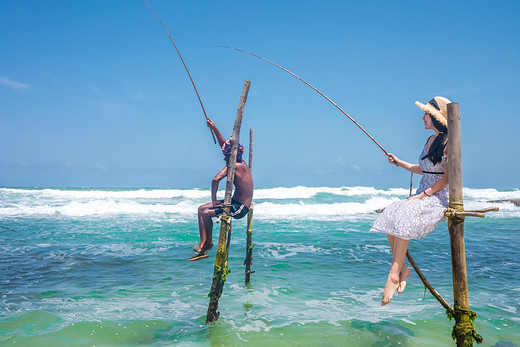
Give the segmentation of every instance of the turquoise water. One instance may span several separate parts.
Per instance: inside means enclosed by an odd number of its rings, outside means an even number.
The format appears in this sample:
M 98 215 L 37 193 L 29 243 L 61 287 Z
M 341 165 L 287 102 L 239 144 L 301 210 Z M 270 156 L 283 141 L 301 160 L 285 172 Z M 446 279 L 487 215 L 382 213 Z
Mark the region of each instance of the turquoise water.
M 230 271 L 219 303 L 220 319 L 211 325 L 204 325 L 215 256 L 195 262 L 186 261 L 199 237 L 196 219 L 197 206 L 209 200 L 210 192 L 206 189 L 54 189 L 0 188 L 0 225 L 14 231 L 0 229 L 0 346 L 226 346 L 239 345 L 286 346 L 453 346 L 450 323 L 440 305 L 424 288 L 418 276 L 412 272 L 406 291 L 383 308 L 379 305 L 390 263 L 390 251 L 384 235 L 368 233 L 378 209 L 407 196 L 407 189 L 376 189 L 369 187 L 293 187 L 255 190 L 256 205 L 253 225 L 254 261 L 250 287 L 244 284 L 245 220 L 234 221 L 229 263 Z M 488 200 L 520 198 L 520 190 L 464 189 L 466 209 L 498 206 L 502 211 L 489 213 L 485 219 L 466 218 L 466 248 L 470 306 L 479 316 L 474 325 L 484 339 L 483 346 L 520 346 L 520 208 L 510 203 L 492 204 Z M 448 302 L 453 302 L 447 223 L 441 223 L 438 229 L 424 239 L 411 241 L 410 251 L 429 280 Z M 214 242 L 218 236 L 218 224 L 214 232 Z

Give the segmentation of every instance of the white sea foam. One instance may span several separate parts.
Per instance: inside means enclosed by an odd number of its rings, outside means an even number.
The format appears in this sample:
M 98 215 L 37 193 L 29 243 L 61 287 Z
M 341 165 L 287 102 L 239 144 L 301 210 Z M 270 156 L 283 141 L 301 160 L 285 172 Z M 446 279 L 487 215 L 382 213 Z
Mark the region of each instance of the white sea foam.
M 159 189 L 119 190 L 89 189 L 24 189 L 0 188 L 0 195 L 19 196 L 25 196 L 35 198 L 86 199 L 101 199 L 105 198 L 118 199 L 163 199 L 176 198 L 199 199 L 210 199 L 210 189 L 192 188 L 194 189 Z M 321 193 L 342 196 L 367 196 L 372 195 L 395 196 L 395 195 L 404 196 L 408 195 L 408 190 L 399 188 L 383 189 L 377 189 L 373 187 L 315 187 L 298 186 L 294 187 L 260 188 L 255 190 L 255 199 L 286 199 L 311 198 Z
M 210 193 L 208 189 L 150 189 L 128 190 L 82 189 L 30 189 L 0 188 L 0 217 L 22 216 L 55 215 L 74 217 L 132 215 L 140 216 L 153 215 L 174 215 L 178 218 L 195 218 L 199 205 L 210 200 Z M 257 203 L 255 210 L 255 218 L 268 219 L 339 220 L 349 219 L 371 213 L 407 196 L 409 190 L 400 188 L 386 189 L 377 189 L 373 187 L 309 187 L 300 186 L 287 188 L 282 187 L 256 189 L 254 199 Z M 513 218 L 520 217 L 520 208 L 509 202 L 490 203 L 489 200 L 515 199 L 520 197 L 520 190 L 501 191 L 494 189 L 480 189 L 464 188 L 464 203 L 466 209 L 478 209 L 486 207 L 499 207 L 501 212 L 489 214 L 490 218 Z M 219 199 L 223 197 L 222 188 L 218 195 Z M 324 194 L 323 201 L 320 194 Z
M 177 198 L 200 199 L 204 198 L 209 199 L 211 196 L 208 189 L 192 188 L 194 189 L 159 189 L 147 190 L 143 189 L 135 190 L 75 190 L 69 189 L 65 190 L 59 189 L 22 189 L 0 188 L 0 194 L 20 195 L 24 195 L 35 198 L 84 199 L 102 199 L 106 198 L 115 199 L 164 199 Z
M 321 193 L 343 196 L 356 196 L 379 195 L 383 195 L 387 196 L 392 195 L 407 195 L 409 190 L 396 188 L 386 190 L 376 189 L 372 187 L 340 187 L 336 188 L 332 187 L 312 187 L 298 186 L 288 188 L 284 187 L 259 189 L 255 190 L 254 199 L 304 199 L 313 197 Z
M 240 288 L 230 288 L 239 303 L 245 303 L 254 302 L 256 310 L 261 313 L 261 317 L 268 321 L 278 321 L 277 325 L 288 325 L 295 322 L 302 324 L 313 322 L 317 323 L 325 321 L 334 324 L 351 319 L 358 319 L 363 321 L 378 322 L 386 318 L 406 318 L 428 309 L 436 308 L 435 303 L 427 304 L 408 301 L 406 305 L 394 306 L 383 309 L 380 305 L 381 293 L 380 289 L 368 290 L 353 289 L 331 292 L 329 297 L 323 297 L 319 299 L 309 299 L 309 295 L 304 297 L 292 295 L 280 298 L 276 297 L 284 288 L 274 286 L 270 288 L 257 288 L 252 292 L 246 293 Z M 356 310 L 351 307 L 363 306 L 363 310 Z M 232 311 L 228 309 L 227 314 L 232 316 Z M 256 317 L 255 312 L 250 315 Z M 235 316 L 243 321 L 242 317 Z
M 195 216 L 197 212 L 197 205 L 189 201 L 184 201 L 174 204 L 145 204 L 132 201 L 126 201 L 120 202 L 112 200 L 91 200 L 93 201 L 81 202 L 75 201 L 69 202 L 63 205 L 47 205 L 28 206 L 23 204 L 13 207 L 0 208 L 0 216 L 19 216 L 42 215 L 60 215 L 72 217 L 80 217 L 96 215 L 138 215 L 161 214 L 177 214 Z
M 262 242 L 257 244 L 262 247 L 265 251 L 259 251 L 259 256 L 263 258 L 272 258 L 280 260 L 297 255 L 300 253 L 316 253 L 327 254 L 331 251 L 325 251 L 321 248 L 311 245 L 307 245 L 291 243 Z
M 209 189 L 196 188 L 188 189 L 141 189 L 119 190 L 93 189 L 34 189 L 0 188 L 0 196 L 11 197 L 51 198 L 68 199 L 102 199 L 106 198 L 117 199 L 167 199 L 171 198 L 204 199 L 211 198 Z M 256 188 L 254 199 L 304 199 L 313 197 L 321 193 L 342 196 L 407 196 L 409 191 L 403 188 L 378 189 L 373 187 L 356 186 L 352 187 L 315 187 L 298 186 L 294 187 Z M 520 189 L 501 191 L 491 188 L 483 189 L 463 188 L 464 198 L 489 200 L 498 199 L 520 199 Z
M 387 206 L 394 201 L 398 201 L 398 198 L 386 198 L 378 197 L 368 199 L 365 203 L 350 202 L 326 204 L 317 204 L 300 202 L 299 204 L 278 204 L 270 202 L 261 203 L 255 206 L 255 218 L 288 218 L 299 219 L 320 220 L 324 218 L 329 219 L 340 219 L 354 215 L 370 213 Z
M 464 188 L 463 191 L 464 198 L 476 199 L 483 200 L 489 200 L 512 199 L 520 199 L 520 190 L 516 189 L 508 191 L 499 191 L 495 189 L 489 188 L 491 189 L 480 189 Z

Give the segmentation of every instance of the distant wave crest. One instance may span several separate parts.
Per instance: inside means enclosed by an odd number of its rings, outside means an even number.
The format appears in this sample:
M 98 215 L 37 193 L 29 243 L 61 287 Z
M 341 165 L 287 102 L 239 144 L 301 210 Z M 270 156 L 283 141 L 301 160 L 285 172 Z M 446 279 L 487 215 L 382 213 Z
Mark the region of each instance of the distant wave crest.
M 141 217 L 148 215 L 168 214 L 180 219 L 192 219 L 196 217 L 198 206 L 211 200 L 209 189 L 102 189 L 58 189 L 0 188 L 0 218 L 20 216 L 57 215 L 73 217 L 102 216 L 108 217 L 122 215 Z M 340 220 L 373 213 L 377 210 L 382 209 L 393 202 L 408 197 L 408 190 L 400 188 L 382 189 L 371 187 L 314 187 L 298 186 L 294 187 L 260 188 L 255 190 L 255 218 L 279 220 L 283 219 Z M 474 209 L 492 206 L 501 207 L 501 214 L 490 214 L 490 217 L 520 217 L 520 208 L 508 202 L 491 203 L 490 200 L 520 199 L 520 189 L 502 191 L 491 189 L 480 189 L 464 188 L 465 207 Z M 223 199 L 223 191 L 220 190 L 218 197 Z

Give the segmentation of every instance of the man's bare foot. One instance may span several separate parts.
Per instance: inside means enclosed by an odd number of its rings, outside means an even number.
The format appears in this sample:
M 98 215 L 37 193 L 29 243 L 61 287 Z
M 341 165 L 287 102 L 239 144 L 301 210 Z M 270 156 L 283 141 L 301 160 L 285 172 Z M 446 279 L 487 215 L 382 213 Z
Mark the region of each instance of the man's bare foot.
M 398 276 L 392 275 L 394 274 L 389 274 L 385 287 L 382 300 L 381 302 L 381 306 L 383 306 L 387 304 L 391 301 L 393 297 L 395 292 L 399 286 L 400 284 Z
M 192 247 L 195 252 L 199 252 L 199 253 L 205 250 L 211 250 L 213 248 L 213 244 L 211 244 L 207 247 L 202 246 L 204 245 L 198 244 L 196 244 Z
M 406 281 L 411 272 L 411 270 L 405 265 L 403 265 L 403 267 L 400 273 L 399 280 L 399 286 L 397 290 L 397 293 L 400 294 L 405 290 L 407 283 Z

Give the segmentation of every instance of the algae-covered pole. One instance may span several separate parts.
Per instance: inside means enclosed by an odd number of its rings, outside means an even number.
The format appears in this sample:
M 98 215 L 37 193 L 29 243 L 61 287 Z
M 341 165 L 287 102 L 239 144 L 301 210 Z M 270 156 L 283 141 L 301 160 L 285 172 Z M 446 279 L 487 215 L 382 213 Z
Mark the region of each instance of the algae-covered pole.
M 253 210 L 254 204 L 253 202 L 247 216 L 246 241 L 246 257 L 244 261 L 245 267 L 245 283 L 246 285 L 250 283 L 250 274 L 255 272 L 251 271 L 252 259 L 253 259 L 252 255 L 252 251 L 254 246 L 252 243 L 252 226 Z M 253 129 L 250 129 L 249 150 L 249 167 L 252 171 L 253 153 Z
M 218 301 L 222 293 L 227 274 L 231 271 L 228 268 L 229 238 L 231 234 L 231 217 L 229 217 L 229 210 L 231 203 L 231 197 L 233 186 L 239 137 L 243 113 L 251 81 L 246 80 L 242 92 L 240 99 L 233 130 L 230 140 L 231 150 L 231 154 L 227 166 L 227 176 L 224 203 L 224 213 L 222 216 L 221 223 L 218 246 L 215 263 L 213 281 L 209 295 L 210 299 L 206 319 L 206 323 L 214 322 L 218 319 L 219 313 L 217 312 L 218 306 Z
M 480 335 L 476 334 L 472 321 L 476 318 L 475 314 L 469 310 L 469 305 L 464 238 L 464 217 L 459 215 L 454 214 L 449 217 L 448 226 L 450 237 L 452 268 L 452 275 L 454 299 L 454 310 L 453 314 L 455 321 L 452 337 L 456 338 L 457 346 L 472 346 L 474 337 L 479 343 Z M 450 207 L 456 211 L 463 211 L 463 204 L 461 164 L 461 147 L 460 112 L 458 103 L 450 103 L 448 106 L 448 153 L 449 175 L 449 201 Z

